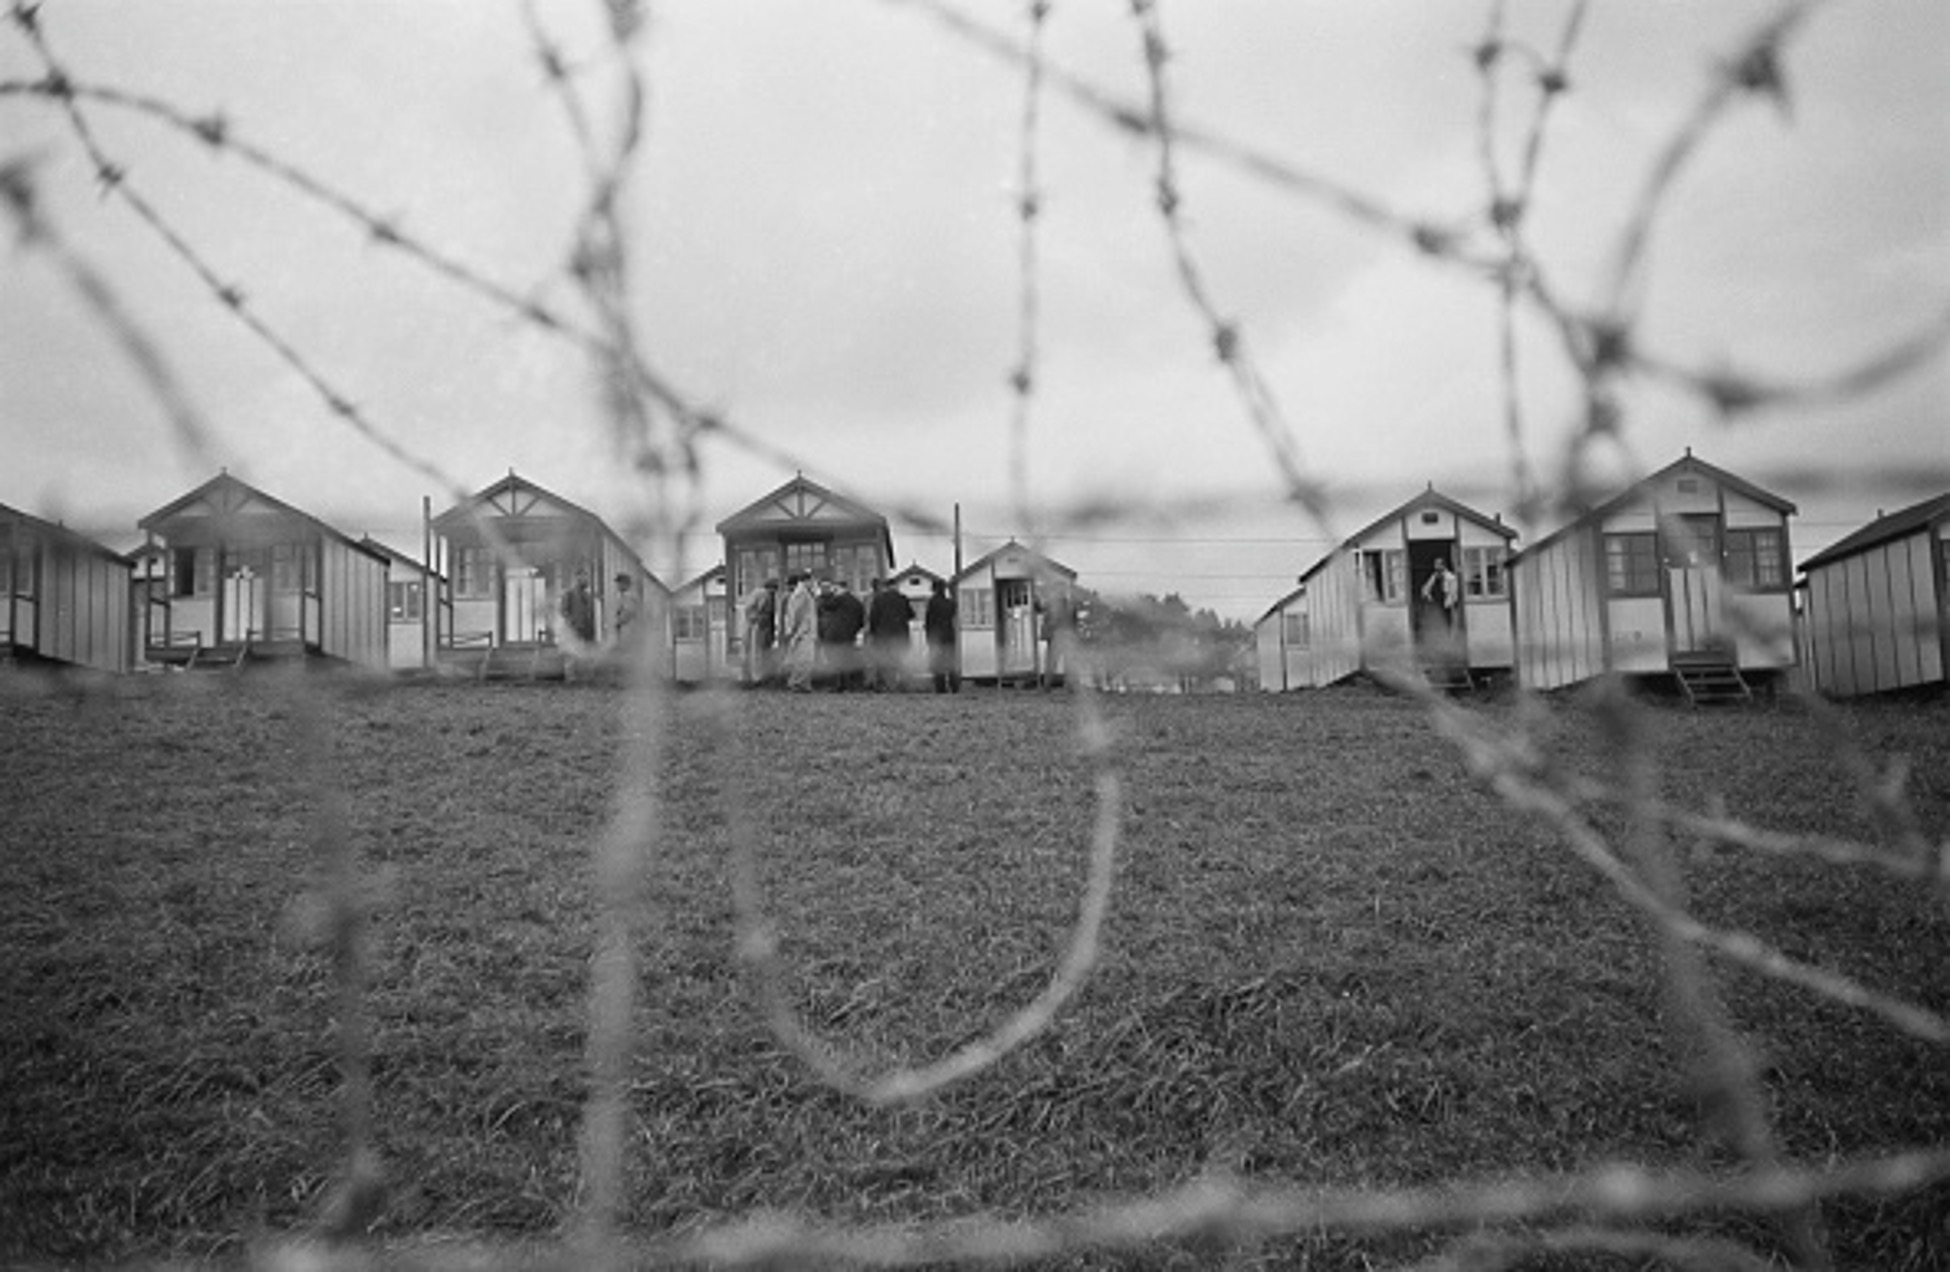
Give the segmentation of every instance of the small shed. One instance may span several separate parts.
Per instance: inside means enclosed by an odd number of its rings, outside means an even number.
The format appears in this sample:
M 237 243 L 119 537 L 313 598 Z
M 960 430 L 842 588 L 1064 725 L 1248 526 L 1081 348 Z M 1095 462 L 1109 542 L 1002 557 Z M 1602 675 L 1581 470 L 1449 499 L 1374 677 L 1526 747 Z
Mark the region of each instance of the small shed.
M 1800 564 L 1806 663 L 1813 688 L 1825 695 L 1847 697 L 1948 682 L 1949 657 L 1949 492 L 1878 518 Z
M 361 542 L 388 558 L 386 598 L 389 667 L 396 671 L 434 668 L 439 608 L 436 603 L 442 582 L 438 574 L 425 563 L 369 536 Z
M 631 546 L 599 516 L 513 472 L 436 517 L 430 523 L 442 585 L 445 630 L 438 635 L 437 655 L 440 662 L 485 674 L 519 672 L 562 674 L 566 654 L 595 659 L 608 655 L 616 643 L 621 589 L 631 595 L 631 606 L 653 635 L 662 675 L 671 675 L 670 597 L 666 588 L 645 566 Z M 581 582 L 588 596 L 589 640 L 567 627 L 561 604 Z
M 1076 572 L 1012 539 L 964 567 L 949 583 L 958 608 L 960 673 L 965 679 L 998 683 L 1035 681 L 1062 673 L 1050 645 L 1053 623 L 1072 624 L 1074 616 Z
M 131 574 L 129 560 L 82 534 L 8 506 L 0 505 L 0 659 L 42 660 L 116 673 L 131 669 Z
M 928 670 L 927 643 L 924 628 L 925 613 L 935 586 L 950 584 L 944 577 L 915 562 L 893 572 L 891 577 L 894 586 L 906 600 L 911 610 L 911 650 L 908 673 L 922 675 Z
M 672 597 L 672 640 L 674 677 L 681 682 L 695 685 L 731 677 L 736 667 L 730 657 L 729 628 L 725 567 L 718 564 L 676 588 Z
M 1519 681 L 1529 687 L 1547 689 L 1572 685 L 1606 673 L 1673 676 L 1690 691 L 1702 680 L 1746 689 L 1744 679 L 1779 681 L 1796 662 L 1794 596 L 1788 529 L 1795 505 L 1692 455 L 1691 451 L 1517 554 L 1510 561 Z
M 1261 688 L 1271 691 L 1324 687 L 1366 671 L 1395 671 L 1449 685 L 1508 674 L 1513 668 L 1513 641 L 1505 564 L 1517 533 L 1496 515 L 1482 513 L 1430 487 L 1362 528 L 1299 577 L 1300 587 L 1272 606 L 1255 626 Z
M 875 510 L 837 494 L 801 474 L 717 524 L 716 532 L 723 537 L 727 578 L 724 605 L 731 639 L 746 640 L 741 610 L 747 599 L 769 578 L 784 582 L 789 574 L 804 570 L 840 581 L 861 599 L 869 598 L 874 580 L 888 575 L 895 559 L 888 520 Z
M 181 665 L 320 655 L 377 671 L 388 668 L 386 601 L 388 556 L 223 471 L 218 476 L 139 521 L 147 539 L 140 555 L 163 569 L 162 587 L 153 589 L 138 620 L 148 660 Z

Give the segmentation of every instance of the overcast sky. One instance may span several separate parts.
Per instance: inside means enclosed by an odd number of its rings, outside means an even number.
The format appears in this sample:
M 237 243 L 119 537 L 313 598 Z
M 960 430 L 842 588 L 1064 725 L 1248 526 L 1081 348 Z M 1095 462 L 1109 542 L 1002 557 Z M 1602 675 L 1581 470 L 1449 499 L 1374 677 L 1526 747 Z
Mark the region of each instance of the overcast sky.
M 639 61 L 649 87 L 648 134 L 627 194 L 637 318 L 653 365 L 692 397 L 872 503 L 963 511 L 968 561 L 1014 530 L 1006 448 L 1019 343 L 1018 196 L 1023 74 L 912 5 L 882 0 L 672 0 L 654 5 Z M 586 186 L 577 147 L 542 77 L 519 3 L 49 0 L 39 13 L 52 53 L 76 81 L 152 94 L 279 154 L 488 277 L 574 308 L 562 270 Z M 1754 99 L 1725 117 L 1687 169 L 1655 228 L 1640 340 L 1669 358 L 1799 379 L 1854 365 L 1943 320 L 1949 304 L 1950 14 L 1943 0 L 1824 5 L 1787 49 L 1788 109 Z M 1030 421 L 1035 504 L 1110 503 L 1137 516 L 1057 534 L 1048 550 L 1105 593 L 1149 589 L 1252 620 L 1329 548 L 1324 530 L 1282 502 L 1283 483 L 1177 280 L 1147 142 L 1050 93 L 1038 129 L 1038 371 Z M 27 161 L 44 216 L 160 347 L 218 445 L 209 459 L 185 453 L 153 393 L 48 253 L 13 248 L 0 287 L 0 499 L 128 545 L 137 519 L 209 477 L 217 463 L 343 528 L 416 548 L 422 496 L 445 509 L 449 494 L 348 429 L 121 201 L 106 198 L 64 117 L 44 98 L 0 96 L 0 163 Z M 136 114 L 85 101 L 80 108 L 127 179 L 294 348 L 381 429 L 471 491 L 515 470 L 614 519 L 632 497 L 580 352 L 445 280 L 239 162 Z M 1433 484 L 1513 521 L 1491 288 L 1346 215 L 1187 147 L 1175 158 L 1189 245 L 1219 308 L 1238 323 L 1310 470 L 1338 491 L 1342 535 Z M 1478 153 L 1479 84 L 1470 55 L 1489 21 L 1484 2 L 1166 0 L 1172 116 L 1444 225 L 1472 219 L 1489 198 Z M 1591 299 L 1653 158 L 1767 3 L 1608 0 L 1592 6 L 1547 136 L 1528 232 L 1561 295 Z M 1654 390 L 1633 395 L 1627 435 L 1645 470 L 1687 448 L 1797 502 L 1797 558 L 1949 482 L 1949 357 L 1920 370 L 1857 401 L 1765 413 L 1728 428 L 1696 399 Z M 1126 0 L 1058 0 L 1045 39 L 1056 66 L 1140 107 L 1147 85 Z M 1557 456 L 1574 421 L 1573 385 L 1552 341 L 1526 329 L 1524 423 L 1533 464 Z M 723 443 L 708 448 L 701 504 L 709 528 L 794 472 Z M 596 117 L 612 109 L 593 4 L 543 3 L 540 16 L 579 67 Z M 1530 95 L 1522 66 L 1502 82 L 1500 160 L 1512 174 Z M 1565 4 L 1510 3 L 1511 34 L 1543 50 L 1555 44 Z M 11 26 L 0 32 L 0 81 L 41 77 L 34 48 Z M 948 570 L 950 541 L 898 525 L 897 555 Z M 1023 5 L 966 1 L 961 11 L 1018 36 Z M 676 579 L 718 559 L 705 535 L 661 571 Z

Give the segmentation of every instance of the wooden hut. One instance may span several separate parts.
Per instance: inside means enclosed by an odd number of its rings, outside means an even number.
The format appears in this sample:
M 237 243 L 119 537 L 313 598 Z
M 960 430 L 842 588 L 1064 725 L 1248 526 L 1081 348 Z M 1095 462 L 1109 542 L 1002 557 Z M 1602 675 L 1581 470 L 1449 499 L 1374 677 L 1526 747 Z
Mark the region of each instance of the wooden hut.
M 924 627 L 925 612 L 936 585 L 949 584 L 944 577 L 915 562 L 893 572 L 891 576 L 894 585 L 910 606 L 912 615 L 910 652 L 907 658 L 907 676 L 927 676 L 929 669 L 927 643 Z
M 389 668 L 398 671 L 433 668 L 435 661 L 440 578 L 427 564 L 371 537 L 363 537 L 362 543 L 387 557 L 386 602 Z
M 116 673 L 132 668 L 130 563 L 123 556 L 64 526 L 0 504 L 0 659 L 46 661 Z
M 1795 505 L 1688 453 L 1516 555 L 1510 562 L 1519 678 L 1526 686 L 1546 689 L 1572 685 L 1603 673 L 1672 676 L 1691 698 L 1745 697 L 1753 683 L 1778 682 L 1795 663 L 1793 586 L 1787 528 Z
M 1508 674 L 1513 670 L 1513 642 L 1504 563 L 1517 532 L 1500 522 L 1430 487 L 1355 533 L 1299 577 L 1300 587 L 1275 604 L 1255 625 L 1261 687 L 1269 692 L 1328 686 L 1364 672 L 1394 672 L 1457 687 Z M 1438 568 L 1454 575 L 1452 589 Z
M 1074 612 L 1077 572 L 1012 540 L 965 566 L 949 583 L 958 607 L 960 632 L 959 653 L 961 675 L 967 680 L 1024 683 L 1065 675 L 1049 645 L 1054 617 L 1071 624 Z
M 724 601 L 731 641 L 746 642 L 743 606 L 767 578 L 784 582 L 790 573 L 805 570 L 837 580 L 867 601 L 875 580 L 888 575 L 895 559 L 888 520 L 879 512 L 836 494 L 799 474 L 795 478 L 717 524 L 716 532 L 723 537 L 728 578 Z
M 664 585 L 649 571 L 629 544 L 597 515 L 513 472 L 433 519 L 430 524 L 443 587 L 444 630 L 437 637 L 437 658 L 445 665 L 483 675 L 563 676 L 570 658 L 600 663 L 614 656 L 621 575 L 645 632 L 651 633 L 660 673 L 671 676 L 670 598 Z M 584 639 L 567 626 L 562 604 L 580 584 L 588 600 L 590 638 Z
M 1827 695 L 1846 697 L 1949 682 L 1949 497 L 1948 493 L 1880 517 L 1800 564 L 1805 662 L 1813 688 Z
M 187 665 L 242 662 L 251 659 L 321 656 L 380 671 L 388 667 L 386 603 L 387 556 L 225 472 L 139 521 L 146 536 L 143 558 L 162 567 L 162 587 L 153 589 L 139 618 L 146 656 L 151 662 Z
M 702 684 L 730 677 L 737 666 L 731 658 L 725 567 L 718 564 L 675 589 L 672 598 L 672 641 L 674 678 L 683 683 Z

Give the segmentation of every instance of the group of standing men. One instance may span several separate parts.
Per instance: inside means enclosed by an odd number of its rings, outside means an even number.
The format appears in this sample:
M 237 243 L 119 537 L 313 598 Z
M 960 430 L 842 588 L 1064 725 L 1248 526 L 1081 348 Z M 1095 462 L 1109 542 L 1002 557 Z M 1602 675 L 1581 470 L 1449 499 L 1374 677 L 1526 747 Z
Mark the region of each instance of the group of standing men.
M 857 690 L 902 691 L 913 616 L 910 602 L 889 579 L 874 580 L 868 607 L 841 582 L 801 569 L 788 575 L 786 594 L 773 577 L 744 599 L 747 680 L 754 685 L 783 684 L 790 692 L 812 692 L 819 681 L 835 692 Z M 935 581 L 924 619 L 934 691 L 958 691 L 956 607 L 943 584 Z

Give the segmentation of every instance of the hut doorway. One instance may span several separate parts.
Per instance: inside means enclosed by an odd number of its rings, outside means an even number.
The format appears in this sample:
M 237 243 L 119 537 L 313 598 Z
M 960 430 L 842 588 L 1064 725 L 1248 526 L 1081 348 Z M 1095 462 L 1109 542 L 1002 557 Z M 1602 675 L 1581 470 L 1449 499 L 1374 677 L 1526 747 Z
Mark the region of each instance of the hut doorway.
M 224 580 L 219 641 L 226 644 L 250 641 L 263 637 L 259 625 L 261 592 L 264 583 L 262 575 L 252 563 L 245 562 L 228 574 Z
M 1720 559 L 1720 527 L 1718 515 L 1680 515 L 1661 538 L 1664 557 L 1670 655 L 1687 658 L 1727 655 L 1730 650 L 1724 613 Z
M 504 643 L 538 643 L 546 640 L 544 626 L 551 613 L 548 594 L 548 582 L 543 572 L 536 568 L 526 566 L 506 570 L 504 578 L 503 632 L 499 640 Z
M 996 638 L 999 657 L 1000 678 L 1036 676 L 1039 672 L 1038 651 L 1038 619 L 1034 605 L 1031 579 L 1000 579 L 996 583 Z
M 1416 645 L 1425 666 L 1447 666 L 1460 664 L 1466 661 L 1466 639 L 1461 614 L 1462 593 L 1459 555 L 1455 540 L 1425 540 L 1409 544 L 1409 560 L 1413 568 L 1413 586 L 1410 590 L 1411 624 Z M 1454 580 L 1453 589 L 1448 588 L 1440 572 L 1445 567 Z

